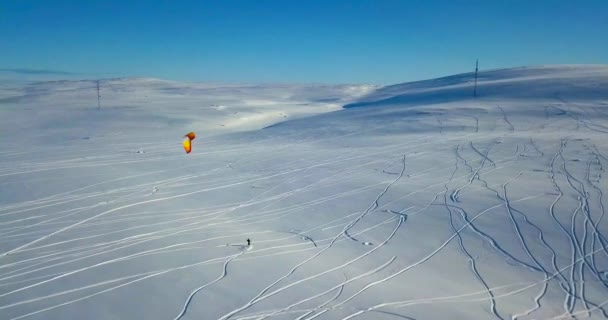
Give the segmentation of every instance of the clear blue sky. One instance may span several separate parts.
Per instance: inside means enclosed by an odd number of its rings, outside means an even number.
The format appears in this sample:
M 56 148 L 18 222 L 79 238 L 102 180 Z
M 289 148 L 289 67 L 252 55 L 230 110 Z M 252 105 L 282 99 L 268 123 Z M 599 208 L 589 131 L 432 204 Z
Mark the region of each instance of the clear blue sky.
M 20 72 L 47 70 L 98 75 L 141 76 L 190 81 L 371 83 L 386 84 L 436 77 L 473 70 L 475 58 L 479 58 L 482 69 L 544 64 L 608 64 L 608 0 L 561 0 L 460 1 L 352 0 L 348 1 L 316 0 L 185 1 L 79 0 L 0 0 L 0 69 L 21 69 Z

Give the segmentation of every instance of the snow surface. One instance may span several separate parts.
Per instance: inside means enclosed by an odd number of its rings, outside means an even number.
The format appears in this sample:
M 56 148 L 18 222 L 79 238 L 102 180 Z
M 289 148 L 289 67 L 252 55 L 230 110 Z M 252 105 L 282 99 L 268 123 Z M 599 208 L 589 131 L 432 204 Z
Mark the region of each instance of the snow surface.
M 548 66 L 480 72 L 477 98 L 472 98 L 472 73 L 378 88 L 370 85 L 268 85 L 179 83 L 154 79 L 114 79 L 101 81 L 101 109 L 97 109 L 96 81 L 44 81 L 25 84 L 14 82 L 0 84 L 0 319 L 519 319 L 606 318 L 608 314 L 608 220 L 605 216 L 608 157 L 608 66 Z M 181 136 L 190 131 L 198 132 L 191 155 L 181 150 Z

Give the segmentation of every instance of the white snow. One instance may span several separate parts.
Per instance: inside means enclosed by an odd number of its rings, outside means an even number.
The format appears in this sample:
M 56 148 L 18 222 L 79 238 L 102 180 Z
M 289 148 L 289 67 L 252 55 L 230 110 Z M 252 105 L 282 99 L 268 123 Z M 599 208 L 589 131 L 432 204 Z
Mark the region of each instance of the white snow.
M 480 72 L 477 98 L 473 98 L 472 73 L 383 87 L 368 85 L 295 85 L 204 84 L 133 78 L 101 80 L 101 106 L 98 110 L 95 80 L 44 81 L 35 83 L 3 82 L 0 86 L 0 319 L 445 319 L 519 319 L 604 318 L 608 317 L 608 222 L 605 213 L 608 157 L 608 66 L 586 66 L 545 66 Z M 198 133 L 190 155 L 181 150 L 181 137 L 190 130 Z

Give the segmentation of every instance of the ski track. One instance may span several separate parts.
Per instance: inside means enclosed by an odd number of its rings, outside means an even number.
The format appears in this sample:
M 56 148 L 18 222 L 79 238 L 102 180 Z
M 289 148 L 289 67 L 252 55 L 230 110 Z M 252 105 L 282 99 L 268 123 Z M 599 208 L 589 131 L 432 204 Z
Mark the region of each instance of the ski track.
M 233 256 L 226 260 L 222 268 L 222 272 L 220 276 L 216 279 L 206 284 L 199 287 L 193 291 L 192 292 L 188 297 L 185 302 L 183 307 L 179 314 L 174 318 L 174 320 L 178 320 L 182 318 L 185 314 L 187 310 L 187 309 L 191 302 L 194 295 L 203 289 L 219 281 L 225 277 L 226 277 L 227 273 L 227 267 L 229 262 L 241 255 L 245 253 L 245 251 L 242 251 L 242 252 Z
M 486 289 L 491 300 L 490 309 L 495 317 L 499 319 L 504 319 L 498 313 L 496 309 L 496 302 L 493 296 L 493 293 L 487 283 L 483 278 L 479 272 L 476 264 L 475 259 L 471 254 L 466 248 L 463 241 L 462 235 L 458 232 L 454 224 L 452 210 L 447 201 L 447 195 L 449 191 L 448 184 L 452 181 L 454 176 L 459 168 L 458 166 L 459 160 L 458 156 L 456 159 L 454 169 L 451 175 L 449 181 L 444 185 L 445 191 L 443 194 L 444 204 L 449 216 L 449 223 L 452 230 L 454 232 L 458 235 L 458 240 L 459 246 L 461 250 L 465 255 L 470 263 L 471 269 L 474 275 L 477 279 Z
M 501 111 L 503 118 L 502 118 L 505 123 L 509 126 L 509 131 L 511 132 L 515 132 L 515 129 L 513 125 L 509 120 L 507 116 L 507 114 L 503 108 L 499 105 L 497 105 L 498 109 Z
M 452 296 L 436 297 L 424 299 L 418 299 L 383 303 L 358 311 L 342 319 L 351 319 L 364 313 L 383 307 L 391 306 L 394 307 L 404 307 L 418 304 L 422 304 L 438 302 L 452 302 L 479 301 L 483 301 L 489 299 L 488 297 L 463 299 L 461 298 L 479 295 L 487 292 L 484 290 L 480 291 L 472 292 Z M 517 287 L 517 289 L 497 294 L 495 297 L 496 299 L 511 296 L 527 290 L 551 280 L 558 274 L 556 273 L 552 274 L 546 279 L 537 282 L 527 283 L 521 283 L 513 284 L 491 288 L 495 291 L 513 286 Z M 598 249 L 577 260 L 573 263 L 560 268 L 559 272 L 565 271 L 567 269 L 573 268 L 583 259 L 598 252 L 603 249 Z M 608 303 L 608 301 L 604 301 L 601 305 L 597 305 L 597 307 Z M 575 314 L 568 314 L 568 317 L 572 317 Z
M 237 319 L 245 319 L 264 317 L 259 319 L 267 318 L 275 315 L 282 314 L 296 306 L 318 298 L 323 296 L 337 289 L 339 289 L 338 295 L 323 303 L 315 309 L 307 314 L 300 317 L 308 316 L 314 312 L 314 310 L 321 309 L 326 305 L 335 300 L 340 296 L 346 284 L 347 284 L 366 277 L 376 273 L 384 269 L 392 263 L 393 263 L 396 257 L 392 257 L 390 260 L 375 268 L 359 275 L 345 280 L 341 283 L 315 295 L 306 298 L 293 303 L 288 306 L 279 310 L 261 313 L 257 313 L 253 315 L 246 315 L 234 318 Z

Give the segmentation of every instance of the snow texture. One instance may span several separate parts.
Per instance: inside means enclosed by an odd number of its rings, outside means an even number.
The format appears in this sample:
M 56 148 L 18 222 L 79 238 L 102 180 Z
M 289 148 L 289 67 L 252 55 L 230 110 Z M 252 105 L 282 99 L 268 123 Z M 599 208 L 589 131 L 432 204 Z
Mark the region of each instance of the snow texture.
M 469 73 L 431 80 L 381 87 L 370 85 L 293 85 L 201 84 L 134 78 L 100 80 L 101 108 L 97 107 L 96 80 L 4 82 L 0 88 L 0 319 L 462 319 L 602 319 L 608 317 L 608 203 L 608 65 L 531 67 L 480 72 L 477 97 L 473 99 L 473 75 Z M 190 130 L 198 133 L 190 155 L 181 150 L 181 137 Z

